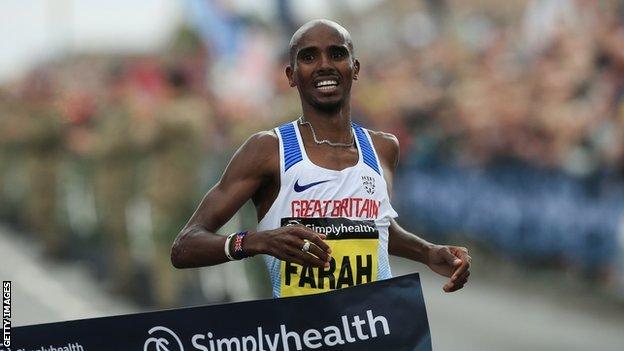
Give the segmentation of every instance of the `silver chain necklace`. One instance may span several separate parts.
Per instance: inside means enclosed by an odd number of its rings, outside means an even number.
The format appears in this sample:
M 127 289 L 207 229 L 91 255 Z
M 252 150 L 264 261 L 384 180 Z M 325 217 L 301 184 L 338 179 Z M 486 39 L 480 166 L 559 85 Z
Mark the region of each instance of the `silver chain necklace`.
M 326 139 L 321 140 L 319 141 L 317 137 L 314 129 L 310 122 L 306 121 L 303 120 L 303 115 L 297 120 L 299 120 L 299 124 L 302 125 L 306 124 L 310 127 L 314 141 L 317 145 L 327 144 L 328 145 L 334 147 L 350 147 L 354 145 L 355 141 L 355 136 L 353 135 L 352 128 L 350 133 L 351 135 L 351 139 L 352 139 L 350 143 L 344 143 L 332 142 Z

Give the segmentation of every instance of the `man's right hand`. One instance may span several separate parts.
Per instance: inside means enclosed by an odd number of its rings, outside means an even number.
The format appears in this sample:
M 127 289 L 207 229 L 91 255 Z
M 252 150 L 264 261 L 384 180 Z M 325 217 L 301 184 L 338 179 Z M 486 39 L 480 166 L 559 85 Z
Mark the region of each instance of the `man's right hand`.
M 251 254 L 267 254 L 282 260 L 302 265 L 321 267 L 328 267 L 331 259 L 331 249 L 324 240 L 326 235 L 315 232 L 303 225 L 299 224 L 270 230 L 247 234 L 243 242 L 243 250 Z M 306 239 L 310 242 L 310 248 L 307 253 L 302 250 Z

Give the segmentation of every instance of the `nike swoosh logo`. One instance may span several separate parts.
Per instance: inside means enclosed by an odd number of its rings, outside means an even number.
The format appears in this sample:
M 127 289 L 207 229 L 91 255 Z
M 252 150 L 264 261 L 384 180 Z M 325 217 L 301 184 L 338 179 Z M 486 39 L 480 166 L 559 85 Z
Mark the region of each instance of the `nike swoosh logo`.
M 296 192 L 302 192 L 314 186 L 330 181 L 331 180 L 327 180 L 315 182 L 304 185 L 299 185 L 297 180 L 294 186 L 295 193 Z

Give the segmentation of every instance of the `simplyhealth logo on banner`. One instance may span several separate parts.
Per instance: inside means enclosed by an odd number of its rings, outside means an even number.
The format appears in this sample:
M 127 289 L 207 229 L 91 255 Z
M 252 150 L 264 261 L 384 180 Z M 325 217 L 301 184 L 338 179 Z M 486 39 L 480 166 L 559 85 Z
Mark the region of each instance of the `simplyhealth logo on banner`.
M 280 324 L 278 332 L 266 332 L 261 325 L 251 333 L 241 333 L 237 336 L 219 337 L 210 332 L 194 334 L 190 341 L 194 350 L 207 351 L 279 351 L 324 349 L 341 345 L 362 342 L 372 339 L 390 335 L 390 329 L 387 318 L 383 316 L 375 316 L 372 310 L 367 310 L 364 316 L 355 315 L 350 317 L 343 315 L 337 325 L 330 325 L 317 329 L 312 328 L 304 330 L 289 330 L 285 324 Z M 161 337 L 153 336 L 147 339 L 144 346 L 144 351 L 185 351 L 182 343 L 177 335 L 166 327 L 158 326 L 150 329 L 148 334 L 153 335 L 160 333 Z
M 167 327 L 158 326 L 150 329 L 148 332 L 149 335 L 156 335 L 149 338 L 145 342 L 143 350 L 146 351 L 185 351 L 181 341 L 177 335 Z M 160 337 L 156 337 L 159 335 L 164 335 Z M 170 342 L 175 340 L 175 343 Z

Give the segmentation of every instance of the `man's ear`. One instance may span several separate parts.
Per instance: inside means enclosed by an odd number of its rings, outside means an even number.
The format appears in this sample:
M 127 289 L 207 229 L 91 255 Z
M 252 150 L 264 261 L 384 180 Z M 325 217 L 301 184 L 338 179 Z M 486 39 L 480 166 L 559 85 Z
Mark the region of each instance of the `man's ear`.
M 360 64 L 359 60 L 355 59 L 354 60 L 354 70 L 353 79 L 356 80 L 358 79 L 358 77 L 360 69 Z
M 297 85 L 295 81 L 294 82 L 294 77 L 293 75 L 294 71 L 292 67 L 289 65 L 288 65 L 285 70 L 285 73 L 289 82 L 289 84 L 291 87 L 295 87 Z

